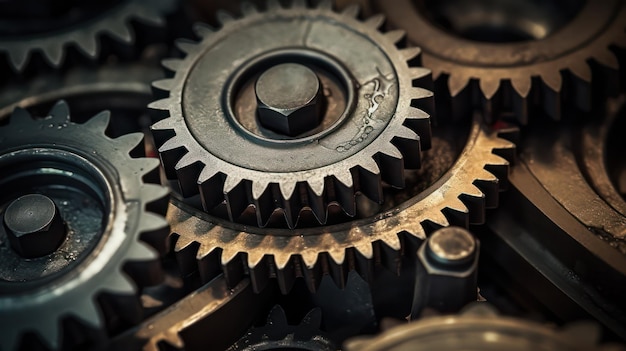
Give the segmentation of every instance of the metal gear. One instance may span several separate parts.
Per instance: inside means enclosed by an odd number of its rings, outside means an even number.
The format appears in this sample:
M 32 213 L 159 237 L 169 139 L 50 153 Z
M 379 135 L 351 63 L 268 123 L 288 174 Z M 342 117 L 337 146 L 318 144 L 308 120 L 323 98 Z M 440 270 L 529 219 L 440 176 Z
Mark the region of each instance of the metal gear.
M 28 29 L 29 24 L 45 22 L 40 20 L 29 21 L 21 19 L 7 18 L 0 20 L 0 28 L 4 28 L 4 33 L 0 32 L 0 55 L 5 57 L 7 63 L 14 72 L 21 73 L 26 69 L 33 55 L 40 54 L 47 65 L 57 68 L 62 65 L 70 47 L 74 47 L 82 55 L 90 59 L 96 59 L 100 54 L 103 37 L 107 37 L 118 43 L 129 46 L 134 44 L 135 38 L 134 30 L 138 26 L 161 27 L 165 25 L 165 15 L 174 11 L 176 0 L 160 0 L 156 1 L 140 0 L 125 0 L 101 4 L 89 4 L 90 8 L 87 14 L 82 17 L 80 9 L 71 12 L 71 16 L 52 19 L 55 23 L 50 28 Z M 23 25 L 26 29 L 20 32 Z
M 431 317 L 390 329 L 375 337 L 360 337 L 347 341 L 344 346 L 346 350 L 372 351 L 429 350 L 516 350 L 549 350 L 578 351 L 625 350 L 621 346 L 609 344 L 600 345 L 600 329 L 594 323 L 574 323 L 559 329 L 520 319 L 500 316 L 495 309 L 485 302 L 480 302 L 469 306 L 458 315 Z
M 409 41 L 423 49 L 423 65 L 432 70 L 435 83 L 438 106 L 450 106 L 453 114 L 464 113 L 471 104 L 483 105 L 486 111 L 496 117 L 501 110 L 512 111 L 524 125 L 536 103 L 549 115 L 560 120 L 566 106 L 574 106 L 587 112 L 592 105 L 594 95 L 604 96 L 618 93 L 620 68 L 626 47 L 626 5 L 620 0 L 527 3 L 482 1 L 443 1 L 430 3 L 423 1 L 401 0 L 391 3 L 378 0 L 379 9 L 386 15 L 391 26 L 407 29 Z
M 167 216 L 175 242 L 174 248 L 184 275 L 197 270 L 206 282 L 222 269 L 230 284 L 236 284 L 246 270 L 256 291 L 260 291 L 271 277 L 276 277 L 281 290 L 285 293 L 291 289 L 296 277 L 304 277 L 310 290 L 316 290 L 323 274 L 329 274 L 339 286 L 343 286 L 349 270 L 355 270 L 367 280 L 371 279 L 373 264 L 382 263 L 394 272 L 399 269 L 399 255 L 415 240 L 425 240 L 427 232 L 437 227 L 452 224 L 464 227 L 484 222 L 485 209 L 497 206 L 498 192 L 506 182 L 509 162 L 499 154 L 512 160 L 515 146 L 509 141 L 499 138 L 496 133 L 477 121 L 483 117 L 477 116 L 471 128 L 465 149 L 461 153 L 454 165 L 437 180 L 417 195 L 390 209 L 371 217 L 346 223 L 322 227 L 290 230 L 286 229 L 259 228 L 237 224 L 212 217 L 175 198 L 171 201 Z
M 276 304 L 267 317 L 267 322 L 265 326 L 253 328 L 249 331 L 238 341 L 225 351 L 281 350 L 287 349 L 300 350 L 334 351 L 339 350 L 338 346 L 320 330 L 322 314 L 321 310 L 318 308 L 311 310 L 302 320 L 299 324 L 295 326 L 289 325 L 283 308 Z
M 290 8 L 284 8 L 276 1 L 267 1 L 267 12 L 258 12 L 249 2 L 242 6 L 244 17 L 236 20 L 223 12 L 218 16 L 223 26 L 218 32 L 204 26 L 196 26 L 196 33 L 204 39 L 198 43 L 179 41 L 177 46 L 188 55 L 184 59 L 164 60 L 164 65 L 175 73 L 173 78 L 155 82 L 155 87 L 170 95 L 149 105 L 164 118 L 152 126 L 168 179 L 177 179 L 183 197 L 199 195 L 204 209 L 209 212 L 225 201 L 229 219 L 234 222 L 250 205 L 254 205 L 258 226 L 264 227 L 277 208 L 282 210 L 288 226 L 295 228 L 301 209 L 310 207 L 319 223 L 326 224 L 328 203 L 337 202 L 349 216 L 355 212 L 355 193 L 360 191 L 375 201 L 382 202 L 382 181 L 397 187 L 404 187 L 404 169 L 420 167 L 420 150 L 430 147 L 430 114 L 433 94 L 424 88 L 430 80 L 430 72 L 420 67 L 408 67 L 419 54 L 419 48 L 398 49 L 396 45 L 403 38 L 403 31 L 381 33 L 378 29 L 384 19 L 379 16 L 363 22 L 356 19 L 358 7 L 351 7 L 341 13 L 333 12 L 330 1 L 323 1 L 315 8 L 307 8 L 305 1 L 294 1 Z M 323 86 L 326 103 L 318 127 L 295 137 L 272 132 L 257 123 L 253 83 L 259 72 L 286 63 L 295 63 L 315 72 Z M 347 38 L 338 45 L 337 37 Z
M 157 251 L 163 253 L 166 249 L 167 223 L 162 216 L 166 208 L 168 190 L 162 186 L 146 183 L 154 180 L 158 164 L 156 159 L 132 158 L 127 154 L 135 149 L 144 136 L 140 132 L 111 139 L 103 134 L 109 122 L 109 113 L 105 110 L 81 125 L 70 121 L 68 105 L 60 100 L 51 110 L 46 118 L 34 118 L 24 110 L 17 108 L 7 123 L 0 127 L 0 204 L 6 218 L 6 204 L 26 192 L 45 195 L 52 199 L 59 210 L 67 227 L 66 239 L 56 251 L 39 258 L 26 260 L 15 254 L 3 236 L 0 248 L 1 261 L 0 270 L 0 322 L 3 336 L 0 345 L 3 350 L 16 350 L 25 333 L 37 333 L 45 345 L 54 349 L 60 347 L 61 322 L 70 317 L 89 327 L 103 330 L 112 308 L 115 313 L 140 319 L 140 305 L 136 296 L 137 288 L 157 282 L 160 277 Z M 115 302 L 131 303 L 121 311 L 115 310 Z M 69 341 L 63 336 L 63 346 Z

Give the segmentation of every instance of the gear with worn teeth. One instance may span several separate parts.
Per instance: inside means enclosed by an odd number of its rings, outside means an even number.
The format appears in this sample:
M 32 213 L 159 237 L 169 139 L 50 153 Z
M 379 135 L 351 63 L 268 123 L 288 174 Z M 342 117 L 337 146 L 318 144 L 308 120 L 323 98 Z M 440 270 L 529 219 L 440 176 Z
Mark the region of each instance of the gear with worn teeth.
M 86 220 L 75 215 L 76 208 L 89 206 L 85 202 L 71 203 L 56 200 L 57 206 L 73 206 L 64 219 L 68 225 L 67 237 L 57 252 L 33 260 L 17 261 L 23 265 L 37 265 L 37 261 L 48 262 L 43 271 L 25 281 L 6 281 L 11 271 L 8 248 L 6 242 L 0 247 L 4 266 L 0 283 L 0 322 L 3 336 L 0 345 L 3 350 L 11 350 L 27 346 L 24 335 L 37 334 L 43 344 L 52 349 L 66 347 L 67 340 L 62 321 L 70 317 L 89 328 L 102 331 L 109 327 L 108 314 L 112 312 L 137 320 L 141 318 L 141 309 L 137 293 L 137 288 L 158 282 L 161 275 L 157 251 L 163 253 L 167 250 L 166 240 L 168 225 L 163 216 L 167 205 L 168 191 L 165 187 L 147 182 L 158 181 L 158 161 L 154 159 L 129 157 L 129 153 L 136 150 L 143 138 L 142 133 L 128 134 L 112 140 L 104 134 L 110 118 L 107 111 L 101 112 L 81 125 L 70 121 L 68 105 L 60 100 L 51 110 L 46 118 L 33 118 L 27 111 L 17 107 L 5 126 L 0 126 L 0 158 L 2 201 L 11 200 L 13 192 L 21 192 L 27 182 L 34 182 L 32 192 L 54 191 L 62 186 L 64 195 L 82 189 L 98 202 L 103 215 L 96 223 L 95 237 L 90 245 L 74 252 L 69 260 L 59 261 L 66 266 L 53 273 L 48 272 L 59 255 L 67 258 L 67 250 L 79 245 L 86 238 L 79 236 L 79 222 Z M 112 310 L 117 303 L 125 304 L 124 311 Z M 18 274 L 27 274 L 28 270 L 19 270 Z
M 250 329 L 243 337 L 225 351 L 245 351 L 281 349 L 330 351 L 334 351 L 339 349 L 337 345 L 327 336 L 320 330 L 322 319 L 322 311 L 318 308 L 311 310 L 307 314 L 298 325 L 289 325 L 286 317 L 285 312 L 281 306 L 277 305 L 273 307 L 268 316 L 266 325 Z
M 373 266 L 379 262 L 395 272 L 399 269 L 399 255 L 417 240 L 425 240 L 427 232 L 439 226 L 455 225 L 467 227 L 471 224 L 482 224 L 485 219 L 485 209 L 497 206 L 499 193 L 507 179 L 509 162 L 513 161 L 515 146 L 478 121 L 483 116 L 476 116 L 471 128 L 466 146 L 450 169 L 424 191 L 393 208 L 371 217 L 337 225 L 290 230 L 286 229 L 258 228 L 241 225 L 212 217 L 175 198 L 171 201 L 167 217 L 171 225 L 174 247 L 182 272 L 187 275 L 197 270 L 204 281 L 208 281 L 218 272 L 222 270 L 231 285 L 236 284 L 244 273 L 249 273 L 255 291 L 260 291 L 268 282 L 271 277 L 276 277 L 281 290 L 284 294 L 291 289 L 297 277 L 303 277 L 310 290 L 315 291 L 321 280 L 322 275 L 329 274 L 339 286 L 344 286 L 349 271 L 355 270 L 367 280 L 371 279 Z
M 524 12 L 524 4 L 513 2 L 502 2 L 494 7 L 492 2 L 435 2 L 431 4 L 402 0 L 391 3 L 378 0 L 378 7 L 387 16 L 390 26 L 407 29 L 409 42 L 422 47 L 424 66 L 432 70 L 435 83 L 438 106 L 451 106 L 453 115 L 464 114 L 472 104 L 480 105 L 493 117 L 498 117 L 499 113 L 511 111 L 521 123 L 526 124 L 535 106 L 556 120 L 566 115 L 566 108 L 574 106 L 581 111 L 589 111 L 593 106 L 594 99 L 616 94 L 624 72 L 623 63 L 626 46 L 626 5 L 620 0 L 583 1 L 578 9 L 560 8 L 577 2 L 554 4 L 547 2 L 526 5 L 536 7 Z M 511 40 L 481 39 L 469 30 L 486 28 L 490 25 L 497 26 L 509 25 L 522 27 L 518 32 L 529 31 L 530 38 Z M 516 18 L 511 16 L 541 16 L 542 10 L 549 9 L 551 4 L 557 7 L 546 19 L 562 19 L 562 23 L 549 24 L 534 22 L 535 18 Z M 509 20 L 504 23 L 471 23 L 477 13 L 485 21 L 495 21 L 503 16 Z M 534 26 L 523 27 L 526 20 Z M 536 27 L 546 31 L 532 32 Z M 495 29 L 493 33 L 506 32 Z M 471 24 L 467 29 L 465 21 Z M 448 31 L 444 26 L 452 26 Z
M 169 96 L 150 105 L 163 118 L 152 127 L 168 178 L 177 180 L 183 197 L 200 196 L 204 210 L 210 212 L 225 201 L 229 219 L 234 222 L 250 205 L 254 205 L 258 225 L 263 228 L 276 210 L 283 211 L 288 227 L 295 228 L 302 208 L 311 208 L 319 224 L 327 221 L 327 205 L 336 201 L 348 215 L 355 215 L 355 192 L 361 192 L 375 201 L 382 202 L 382 181 L 397 187 L 404 187 L 404 169 L 420 167 L 420 150 L 430 148 L 430 114 L 433 101 L 431 92 L 425 89 L 430 81 L 430 72 L 422 67 L 409 67 L 419 56 L 419 48 L 398 49 L 396 45 L 404 36 L 403 30 L 381 33 L 378 29 L 384 19 L 379 15 L 363 22 L 356 19 L 359 7 L 351 7 L 340 13 L 333 12 L 330 1 L 323 1 L 315 8 L 307 8 L 305 1 L 294 1 L 290 8 L 284 8 L 276 1 L 267 1 L 268 11 L 260 12 L 247 2 L 242 6 L 244 17 L 236 20 L 222 11 L 218 16 L 224 27 L 216 31 L 204 26 L 196 26 L 196 32 L 203 39 L 198 43 L 179 40 L 178 47 L 188 54 L 184 59 L 166 59 L 163 64 L 175 74 L 173 78 L 155 82 L 154 86 Z M 259 70 L 286 62 L 303 63 L 316 71 L 321 78 L 329 105 L 344 104 L 344 108 L 333 118 L 325 116 L 321 126 L 308 134 L 290 138 L 266 131 L 256 125 L 254 114 L 237 105 L 235 96 L 248 96 L 245 88 Z M 334 38 L 346 36 L 340 46 Z M 345 101 L 337 97 L 344 93 Z
M 147 26 L 151 28 L 165 26 L 165 15 L 174 11 L 176 4 L 176 0 L 160 0 L 156 1 L 140 0 L 124 0 L 108 4 L 105 9 L 93 14 L 83 20 L 79 20 L 72 24 L 63 23 L 63 27 L 50 30 L 45 30 L 40 33 L 17 33 L 0 36 L 0 55 L 5 56 L 6 61 L 13 71 L 20 73 L 24 72 L 35 54 L 40 54 L 47 65 L 57 69 L 63 64 L 69 48 L 74 46 L 81 55 L 93 60 L 100 55 L 103 37 L 107 37 L 124 45 L 130 46 L 134 44 L 135 38 L 134 28 L 138 26 Z M 19 23 L 12 25 L 19 27 Z

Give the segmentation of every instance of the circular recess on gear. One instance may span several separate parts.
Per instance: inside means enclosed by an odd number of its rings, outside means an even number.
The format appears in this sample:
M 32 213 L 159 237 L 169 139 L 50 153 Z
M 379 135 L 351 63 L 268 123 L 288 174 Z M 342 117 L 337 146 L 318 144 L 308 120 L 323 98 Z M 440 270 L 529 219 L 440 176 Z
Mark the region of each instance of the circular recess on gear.
M 270 52 L 260 56 L 242 66 L 229 82 L 225 89 L 224 96 L 231 99 L 225 103 L 229 107 L 227 116 L 241 132 L 246 134 L 249 138 L 263 144 L 273 144 L 278 147 L 284 147 L 287 143 L 294 147 L 298 144 L 309 144 L 334 131 L 348 118 L 356 102 L 355 91 L 351 76 L 345 68 L 335 60 L 320 52 L 306 49 L 284 49 Z M 308 111 L 303 111 L 304 115 L 298 111 L 285 111 L 285 118 L 296 117 L 302 117 L 315 120 L 310 122 L 311 128 L 305 128 L 302 132 L 292 136 L 284 130 L 276 129 L 264 123 L 262 114 L 273 107 L 262 104 L 257 89 L 262 77 L 267 71 L 285 65 L 296 65 L 307 71 L 307 77 L 311 80 L 310 89 L 315 90 L 316 85 L 313 78 L 317 79 L 319 91 L 309 97 L 311 101 L 301 104 L 302 109 L 313 107 Z M 282 118 L 275 112 L 282 113 L 273 108 L 274 115 L 267 117 L 274 118 Z M 272 90 L 266 82 L 261 88 L 267 90 Z M 311 72 L 315 77 L 310 76 Z
M 584 0 L 580 0 L 567 2 L 558 0 L 554 0 L 538 2 L 521 2 L 513 0 L 496 1 L 490 0 L 473 1 L 469 0 L 453 1 L 454 0 L 434 1 L 416 0 L 416 5 L 431 22 L 450 33 L 459 37 L 473 41 L 492 43 L 509 43 L 544 39 L 559 30 L 577 16 L 584 4 Z
M 88 257 L 101 239 L 110 220 L 106 214 L 115 205 L 108 182 L 97 166 L 83 157 L 67 151 L 48 148 L 29 148 L 25 145 L 22 150 L 0 155 L 0 166 L 2 176 L 0 182 L 0 213 L 5 225 L 0 232 L 0 294 L 18 287 L 10 282 L 19 282 L 19 289 L 38 286 L 61 274 L 70 271 Z M 30 232 L 39 231 L 50 224 L 47 219 L 38 230 L 32 227 L 43 220 L 42 212 L 22 211 L 22 217 L 36 217 L 27 221 L 16 219 L 16 206 L 24 201 L 18 201 L 33 197 L 44 198 L 52 202 L 53 208 L 51 215 L 57 210 L 64 226 L 51 230 L 64 231 L 62 241 L 50 252 L 40 257 L 25 257 L 13 245 L 11 231 Z M 30 233 L 35 242 L 22 242 L 22 246 L 33 245 L 46 238 Z M 22 235 L 21 241 L 29 240 L 27 236 Z M 21 250 L 29 250 L 26 246 Z M 48 236 L 54 233 L 44 233 Z
M 296 2 L 289 8 L 283 8 L 277 1 L 268 1 L 267 11 L 260 12 L 250 5 L 244 7 L 244 17 L 236 20 L 227 15 L 220 16 L 223 25 L 218 32 L 201 26 L 195 28 L 202 39 L 199 43 L 180 42 L 179 47 L 188 54 L 183 60 L 168 60 L 163 63 L 176 71 L 174 78 L 155 82 L 155 86 L 168 91 L 168 98 L 154 102 L 150 107 L 168 111 L 168 117 L 156 123 L 153 129 L 168 178 L 177 179 L 183 196 L 189 198 L 199 193 L 204 210 L 209 211 L 225 201 L 230 219 L 235 221 L 249 205 L 254 204 L 259 226 L 264 226 L 275 209 L 283 209 L 289 227 L 293 226 L 303 208 L 309 207 L 321 224 L 326 222 L 328 203 L 337 202 L 346 213 L 354 214 L 354 196 L 359 191 L 381 203 L 383 181 L 397 187 L 404 187 L 404 169 L 419 168 L 421 150 L 430 147 L 429 115 L 432 93 L 419 86 L 427 84 L 429 71 L 417 67 L 408 68 L 420 51 L 415 48 L 400 49 L 395 45 L 403 37 L 401 32 L 382 33 L 377 28 L 383 23 L 377 19 L 363 22 L 356 19 L 356 12 L 335 13 L 329 1 L 321 1 L 316 8 L 307 8 L 304 2 Z M 300 65 L 315 73 L 322 88 L 311 104 L 301 104 L 293 112 L 259 103 L 256 89 L 257 81 L 270 68 L 284 64 Z

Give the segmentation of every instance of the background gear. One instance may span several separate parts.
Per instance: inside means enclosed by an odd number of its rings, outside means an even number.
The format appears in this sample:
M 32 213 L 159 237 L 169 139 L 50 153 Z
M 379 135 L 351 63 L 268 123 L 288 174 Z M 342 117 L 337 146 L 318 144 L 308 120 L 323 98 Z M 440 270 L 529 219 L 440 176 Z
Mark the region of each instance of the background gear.
M 102 112 L 84 124 L 70 122 L 68 106 L 62 101 L 54 106 L 47 118 L 33 119 L 25 110 L 17 109 L 6 126 L 0 127 L 0 161 L 2 172 L 3 205 L 18 192 L 30 191 L 47 193 L 58 187 L 72 193 L 75 186 L 84 187 L 102 202 L 99 207 L 104 211 L 101 230 L 87 247 L 81 246 L 80 226 L 72 227 L 72 223 L 78 223 L 82 220 L 61 211 L 70 230 L 66 241 L 57 252 L 39 259 L 49 263 L 63 253 L 64 246 L 72 247 L 58 261 L 64 264 L 58 271 L 20 279 L 18 284 L 5 274 L 0 285 L 0 322 L 3 326 L 2 349 L 13 350 L 24 332 L 34 332 L 40 336 L 44 343 L 54 348 L 59 347 L 60 323 L 69 315 L 92 327 L 103 329 L 114 300 L 130 302 L 127 297 L 137 294 L 137 286 L 153 284 L 159 279 L 160 271 L 155 261 L 158 256 L 153 248 L 164 251 L 167 223 L 157 213 L 164 214 L 167 189 L 146 183 L 141 179 L 153 177 L 157 164 L 153 159 L 130 158 L 127 154 L 137 147 L 143 136 L 139 134 L 130 134 L 112 140 L 104 135 L 109 119 L 108 112 Z M 25 187 L 24 183 L 49 172 L 58 175 L 41 178 L 36 188 Z M 112 310 L 125 316 L 139 311 L 128 307 L 128 311 Z M 75 201 L 56 203 L 59 208 L 69 205 L 76 205 Z M 2 266 L 12 263 L 4 257 Z M 15 187 L 15 181 L 23 182 L 21 187 Z M 8 255 L 7 248 L 3 246 L 3 255 Z M 34 259 L 25 264 L 37 264 Z
M 359 190 L 375 201 L 382 201 L 382 180 L 396 187 L 404 187 L 404 168 L 417 168 L 420 163 L 420 149 L 430 146 L 429 112 L 433 93 L 424 89 L 430 73 L 419 67 L 409 68 L 407 62 L 415 59 L 419 52 L 418 48 L 398 49 L 394 44 L 401 40 L 403 33 L 398 31 L 382 34 L 378 30 L 383 18 L 376 17 L 364 22 L 356 20 L 357 9 L 351 8 L 340 14 L 331 11 L 330 1 L 322 1 L 316 9 L 307 9 L 303 1 L 294 1 L 290 8 L 282 8 L 277 1 L 268 1 L 268 12 L 259 12 L 250 5 L 244 6 L 244 18 L 236 20 L 224 13 L 219 16 L 223 26 L 218 32 L 199 25 L 196 32 L 204 39 L 199 43 L 180 41 L 178 47 L 188 54 L 184 60 L 168 59 L 163 63 L 175 73 L 174 78 L 155 82 L 155 87 L 170 93 L 168 97 L 150 104 L 165 118 L 154 125 L 153 130 L 167 175 L 171 179 L 177 179 L 183 196 L 189 197 L 199 193 L 203 208 L 208 212 L 225 200 L 229 219 L 235 222 L 250 204 L 254 205 L 259 226 L 265 226 L 275 210 L 280 207 L 290 228 L 294 228 L 302 208 L 309 207 L 320 224 L 327 223 L 327 203 L 336 202 L 350 215 L 354 214 L 354 195 Z M 301 64 L 315 70 L 324 86 L 328 108 L 319 128 L 295 137 L 287 137 L 268 132 L 256 124 L 255 110 L 237 106 L 237 99 L 247 100 L 253 90 L 247 89 L 254 77 L 268 67 L 288 62 Z M 332 38 L 346 36 L 347 40 L 339 46 Z M 257 100 L 253 96 L 245 106 L 254 106 Z
M 526 124 L 537 100 L 547 114 L 557 119 L 564 115 L 568 106 L 574 106 L 583 111 L 590 111 L 594 97 L 604 97 L 618 93 L 620 67 L 626 46 L 626 6 L 623 1 L 615 0 L 568 2 L 519 3 L 512 1 L 494 3 L 490 1 L 443 1 L 430 3 L 423 1 L 400 0 L 392 3 L 380 0 L 377 7 L 386 15 L 391 26 L 408 29 L 408 40 L 423 49 L 423 65 L 432 70 L 436 88 L 438 107 L 456 114 L 463 114 L 474 104 L 482 105 L 489 115 L 497 118 L 502 109 L 512 111 L 521 123 Z M 444 99 L 447 94 L 453 99 Z M 498 22 L 498 18 L 506 19 Z
M 28 14 L 35 16 L 29 8 L 25 10 L 26 19 L 11 15 L 9 9 L 17 9 L 19 5 L 9 2 L 4 12 L 8 17 L 0 16 L 0 54 L 4 55 L 10 68 L 16 72 L 23 72 L 35 54 L 39 53 L 47 65 L 58 68 L 63 64 L 70 48 L 75 48 L 80 54 L 93 60 L 101 54 L 104 36 L 129 47 L 135 44 L 136 31 L 145 29 L 140 26 L 148 26 L 153 32 L 155 27 L 165 27 L 165 15 L 175 11 L 176 0 L 160 0 L 156 1 L 138 0 L 123 0 L 123 1 L 87 3 L 78 5 L 68 2 L 65 15 L 45 13 L 42 18 L 28 19 Z

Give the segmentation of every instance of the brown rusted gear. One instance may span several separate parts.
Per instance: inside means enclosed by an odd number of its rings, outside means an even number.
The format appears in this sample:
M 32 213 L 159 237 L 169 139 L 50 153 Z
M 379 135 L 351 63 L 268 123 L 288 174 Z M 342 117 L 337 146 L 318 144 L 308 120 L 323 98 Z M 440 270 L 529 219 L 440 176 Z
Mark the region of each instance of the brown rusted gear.
M 626 4 L 620 0 L 583 1 L 577 9 L 567 7 L 576 2 L 558 4 L 564 9 L 557 8 L 553 14 L 561 15 L 571 9 L 572 14 L 555 28 L 544 33 L 536 33 L 537 37 L 513 41 L 502 40 L 480 41 L 460 32 L 458 28 L 444 29 L 444 24 L 434 18 L 433 7 L 456 6 L 457 17 L 466 21 L 470 21 L 477 2 L 427 2 L 420 0 L 400 0 L 392 2 L 377 0 L 378 9 L 386 15 L 390 27 L 405 29 L 410 42 L 422 48 L 422 64 L 432 70 L 438 107 L 451 109 L 450 113 L 457 115 L 465 113 L 469 105 L 481 106 L 491 118 L 497 118 L 501 112 L 512 113 L 523 125 L 528 122 L 529 115 L 537 111 L 542 111 L 555 119 L 571 115 L 567 109 L 573 107 L 579 111 L 588 111 L 607 96 L 616 94 L 619 90 L 620 80 L 624 80 L 624 64 L 626 44 Z M 524 5 L 514 1 L 500 2 L 498 6 L 483 6 L 493 22 L 498 18 L 493 11 L 503 5 L 519 6 Z M 505 17 L 505 21 L 497 25 L 513 25 L 515 17 Z M 504 16 L 523 16 L 520 11 L 511 11 Z M 537 7 L 548 6 L 548 2 L 539 2 Z M 533 10 L 526 13 L 535 14 L 540 11 Z M 493 23 L 482 23 L 487 26 Z
M 264 287 L 271 277 L 277 277 L 280 290 L 288 292 L 297 277 L 304 277 L 310 290 L 316 290 L 323 274 L 329 274 L 339 286 L 344 286 L 348 271 L 355 270 L 366 279 L 370 279 L 374 264 L 382 264 L 396 272 L 398 268 L 399 256 L 410 243 L 423 240 L 431 229 L 450 224 L 465 226 L 484 222 L 485 209 L 497 206 L 498 194 L 506 180 L 509 163 L 513 158 L 515 148 L 512 143 L 499 137 L 497 133 L 478 121 L 483 117 L 477 115 L 472 125 L 466 145 L 457 160 L 442 177 L 416 196 L 393 208 L 372 217 L 336 225 L 292 230 L 263 228 L 242 225 L 212 217 L 175 198 L 171 201 L 167 217 L 171 225 L 175 251 L 183 274 L 198 271 L 206 282 L 222 269 L 230 284 L 236 284 L 245 273 L 249 274 L 256 292 Z

